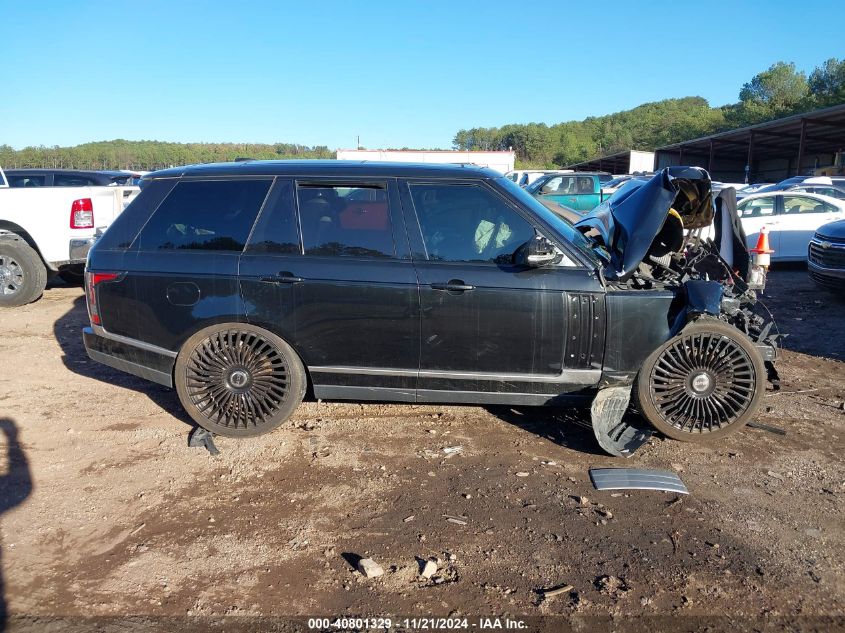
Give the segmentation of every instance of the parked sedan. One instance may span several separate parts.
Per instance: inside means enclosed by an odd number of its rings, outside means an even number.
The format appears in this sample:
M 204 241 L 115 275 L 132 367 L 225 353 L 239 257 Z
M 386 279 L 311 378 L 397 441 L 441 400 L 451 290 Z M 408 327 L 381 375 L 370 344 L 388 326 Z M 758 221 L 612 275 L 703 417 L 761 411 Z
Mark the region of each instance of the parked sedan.
M 845 201 L 813 193 L 794 193 L 788 192 L 757 193 L 746 197 L 737 206 L 747 238 L 748 248 L 755 248 L 762 226 L 768 227 L 770 247 L 774 250 L 771 261 L 806 261 L 808 245 L 816 230 L 822 225 L 832 221 L 845 218 Z
M 845 221 L 842 220 L 823 225 L 818 229 L 810 242 L 808 252 L 808 272 L 811 279 L 820 287 L 833 290 L 845 291 Z

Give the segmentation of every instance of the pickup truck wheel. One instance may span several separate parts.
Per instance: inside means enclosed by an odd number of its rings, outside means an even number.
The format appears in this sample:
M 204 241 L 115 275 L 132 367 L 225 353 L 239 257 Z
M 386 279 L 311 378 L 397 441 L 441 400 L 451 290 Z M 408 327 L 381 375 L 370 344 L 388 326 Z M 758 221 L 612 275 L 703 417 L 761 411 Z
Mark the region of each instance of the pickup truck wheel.
M 0 237 L 0 307 L 13 307 L 25 305 L 34 301 L 42 295 L 47 283 L 47 270 L 36 251 L 20 238 Z
M 634 391 L 641 412 L 658 431 L 672 438 L 684 441 L 704 442 L 721 438 L 740 430 L 756 412 L 765 389 L 766 370 L 762 357 L 749 339 L 737 329 L 714 319 L 702 319 L 691 324 L 652 353 L 645 361 L 638 376 Z
M 304 397 L 307 383 L 304 367 L 293 349 L 279 337 L 261 328 L 239 323 L 212 326 L 202 330 L 188 339 L 177 356 L 174 379 L 180 401 L 193 420 L 212 433 L 234 437 L 256 436 L 273 430 L 290 417 Z

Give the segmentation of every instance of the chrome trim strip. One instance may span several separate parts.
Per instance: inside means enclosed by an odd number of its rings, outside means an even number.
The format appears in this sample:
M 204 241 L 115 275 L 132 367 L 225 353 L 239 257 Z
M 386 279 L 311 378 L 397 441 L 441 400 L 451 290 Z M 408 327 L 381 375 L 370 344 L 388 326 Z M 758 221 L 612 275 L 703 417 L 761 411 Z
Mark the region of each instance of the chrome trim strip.
M 833 248 L 834 249 L 845 249 L 845 243 L 837 242 L 832 241 L 819 236 L 815 236 L 810 240 L 810 244 L 814 244 L 825 250 Z M 822 242 L 826 242 L 829 246 L 822 246 Z
M 672 492 L 680 494 L 689 494 L 688 490 L 676 473 L 668 471 L 650 470 L 626 468 L 606 468 L 602 469 L 589 469 L 589 475 L 596 490 L 626 489 L 631 490 L 652 490 Z
M 313 388 L 315 397 L 319 399 L 332 400 L 382 400 L 392 402 L 416 403 L 416 391 L 412 389 L 329 385 L 321 385 L 315 384 Z
M 179 353 L 155 345 L 120 335 L 114 334 L 107 331 L 100 325 L 91 324 L 92 329 L 95 334 L 104 338 L 108 339 L 155 353 L 172 358 L 176 358 Z
M 598 383 L 601 377 L 601 370 L 563 370 L 559 375 L 501 374 L 490 372 L 461 372 L 437 370 L 412 370 L 385 368 L 375 368 L 340 366 L 311 366 L 307 369 L 312 373 L 326 373 L 387 376 L 457 379 L 469 379 L 490 381 L 534 382 L 545 383 L 559 383 L 581 385 L 594 385 Z

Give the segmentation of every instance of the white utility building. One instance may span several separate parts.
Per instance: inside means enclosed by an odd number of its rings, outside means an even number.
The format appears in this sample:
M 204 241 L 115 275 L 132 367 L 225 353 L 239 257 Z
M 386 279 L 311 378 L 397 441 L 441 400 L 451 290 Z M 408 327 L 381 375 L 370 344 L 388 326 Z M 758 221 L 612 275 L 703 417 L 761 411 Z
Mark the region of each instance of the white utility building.
M 428 163 L 469 163 L 495 170 L 503 174 L 514 169 L 515 161 L 515 151 L 492 151 L 488 152 L 476 151 L 415 150 L 392 150 L 338 149 L 336 154 L 337 160 L 359 160 L 397 162 Z

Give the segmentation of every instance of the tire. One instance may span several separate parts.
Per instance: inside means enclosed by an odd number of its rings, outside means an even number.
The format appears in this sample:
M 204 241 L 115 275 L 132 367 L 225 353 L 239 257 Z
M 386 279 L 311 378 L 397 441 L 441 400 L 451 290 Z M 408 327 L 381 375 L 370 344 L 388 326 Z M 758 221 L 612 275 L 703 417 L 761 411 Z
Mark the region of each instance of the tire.
M 15 307 L 25 305 L 34 301 L 42 295 L 47 283 L 47 270 L 38 253 L 23 240 L 16 237 L 0 237 L 0 307 Z
M 737 329 L 714 319 L 703 318 L 692 323 L 653 352 L 645 361 L 639 373 L 633 390 L 640 412 L 658 431 L 671 438 L 683 441 L 702 442 L 715 441 L 740 430 L 757 411 L 765 390 L 766 371 L 762 357 L 749 339 Z
M 212 326 L 199 331 L 188 339 L 182 347 L 176 359 L 174 381 L 181 404 L 196 423 L 212 433 L 232 437 L 252 437 L 272 431 L 290 417 L 303 399 L 307 384 L 305 370 L 297 354 L 284 340 L 264 329 L 241 323 L 226 323 Z
M 60 269 L 57 275 L 69 286 L 82 286 L 84 282 L 84 265 L 80 264 L 81 265 L 73 265 Z

